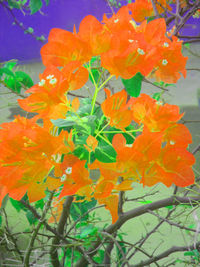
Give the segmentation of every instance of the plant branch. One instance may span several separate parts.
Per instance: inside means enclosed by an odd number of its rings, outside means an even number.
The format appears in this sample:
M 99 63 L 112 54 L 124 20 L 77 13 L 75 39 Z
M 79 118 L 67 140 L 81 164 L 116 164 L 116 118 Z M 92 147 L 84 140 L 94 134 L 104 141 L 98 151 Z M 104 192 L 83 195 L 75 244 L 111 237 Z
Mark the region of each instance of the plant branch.
M 70 207 L 73 201 L 74 196 L 68 196 L 65 201 L 63 205 L 63 209 L 62 212 L 58 225 L 57 230 L 58 234 L 62 236 L 64 232 L 64 230 L 67 220 L 69 216 L 70 211 Z M 52 241 L 52 245 L 50 251 L 51 262 L 54 267 L 59 267 L 60 265 L 59 259 L 58 258 L 58 254 L 56 246 L 59 245 L 60 241 L 60 240 L 59 236 L 55 236 L 53 240 Z
M 32 236 L 28 246 L 27 251 L 24 258 L 24 267 L 28 267 L 30 266 L 29 264 L 30 256 L 31 252 L 33 249 L 34 242 L 36 238 L 38 233 L 41 226 L 44 222 L 46 215 L 49 209 L 53 198 L 54 192 L 55 191 L 51 192 L 48 202 L 47 202 L 44 210 L 42 215 L 39 220 L 39 222 Z

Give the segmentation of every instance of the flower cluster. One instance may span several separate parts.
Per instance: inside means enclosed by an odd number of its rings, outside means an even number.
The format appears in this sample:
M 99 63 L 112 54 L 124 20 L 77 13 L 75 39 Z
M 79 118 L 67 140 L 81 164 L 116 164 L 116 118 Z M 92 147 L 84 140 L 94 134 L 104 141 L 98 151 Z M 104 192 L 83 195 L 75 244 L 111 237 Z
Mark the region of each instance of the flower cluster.
M 104 14 L 103 23 L 101 23 L 94 17 L 90 15 L 84 18 L 80 24 L 79 32 L 74 31 L 74 33 L 59 29 L 52 29 L 49 36 L 48 43 L 42 47 L 41 52 L 44 65 L 52 64 L 56 66 L 64 66 L 73 61 L 78 61 L 85 64 L 92 56 L 101 56 L 101 66 L 109 71 L 113 75 L 127 79 L 132 78 L 138 71 L 145 76 L 155 77 L 158 81 L 162 81 L 168 83 L 174 83 L 180 78 L 181 74 L 185 77 L 186 73 L 185 67 L 187 58 L 182 56 L 181 49 L 181 42 L 174 36 L 171 40 L 166 37 L 166 24 L 163 18 L 154 20 L 148 23 L 145 19 L 139 26 L 135 24 L 132 5 L 128 5 L 122 7 L 119 11 L 110 18 L 108 18 Z
M 186 75 L 185 65 L 187 59 L 181 53 L 181 42 L 175 37 L 167 38 L 165 21 L 162 17 L 149 22 L 145 20 L 139 25 L 135 24 L 136 17 L 135 7 L 131 4 L 123 7 L 109 19 L 105 15 L 102 23 L 91 15 L 84 18 L 81 23 L 77 33 L 75 28 L 73 33 L 59 29 L 52 29 L 50 33 L 48 43 L 43 46 L 41 52 L 43 62 L 46 67 L 45 71 L 41 74 L 39 83 L 30 88 L 25 92 L 30 94 L 27 98 L 18 100 L 20 107 L 29 112 L 38 113 L 31 120 L 18 116 L 13 122 L 1 124 L 0 133 L 0 190 L 1 194 L 0 201 L 7 194 L 18 201 L 27 192 L 30 203 L 45 197 L 45 189 L 54 190 L 59 189 L 58 201 L 68 195 L 75 195 L 84 196 L 87 201 L 94 197 L 111 212 L 113 223 L 118 219 L 118 192 L 132 190 L 132 182 L 138 182 L 149 187 L 160 182 L 169 187 L 173 184 L 183 187 L 194 183 L 194 174 L 191 168 L 195 160 L 193 155 L 186 150 L 192 139 L 190 132 L 184 125 L 178 123 L 182 116 L 177 106 L 162 103 L 145 94 L 135 97 L 129 98 L 125 89 L 112 95 L 109 89 L 105 88 L 106 83 L 114 76 L 128 79 L 139 73 L 144 76 L 154 77 L 158 81 L 173 83 L 179 79 L 181 74 Z M 95 89 L 92 100 L 88 102 L 80 101 L 77 97 L 69 101 L 68 92 L 82 88 L 90 77 L 93 82 Z M 98 92 L 104 88 L 106 94 L 106 100 L 99 106 L 95 105 Z M 96 79 L 91 64 L 95 59 L 99 65 L 94 69 L 100 77 Z M 94 169 L 99 169 L 100 176 L 97 180 L 92 174 Z M 104 68 L 111 74 L 107 79 L 103 81 Z M 134 5 L 139 5 L 140 1 L 136 1 Z M 151 15 L 145 13 L 144 17 Z M 166 1 L 161 1 L 164 6 Z

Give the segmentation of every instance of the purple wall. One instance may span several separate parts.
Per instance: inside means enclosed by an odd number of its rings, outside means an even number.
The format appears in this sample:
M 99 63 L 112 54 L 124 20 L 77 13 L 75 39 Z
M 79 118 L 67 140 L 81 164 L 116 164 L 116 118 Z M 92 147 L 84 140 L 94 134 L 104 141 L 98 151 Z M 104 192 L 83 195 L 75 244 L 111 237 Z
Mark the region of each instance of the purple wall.
M 81 20 L 87 15 L 91 14 L 101 20 L 104 13 L 110 13 L 111 11 L 105 0 L 51 0 L 47 7 L 44 5 L 41 11 L 45 14 L 41 15 L 38 11 L 35 15 L 28 15 L 24 16 L 21 11 L 14 9 L 12 11 L 17 19 L 18 20 L 23 23 L 26 28 L 31 27 L 34 29 L 34 33 L 38 36 L 44 35 L 47 38 L 51 28 L 57 27 L 72 31 L 75 23 L 77 30 Z M 23 30 L 18 25 L 12 25 L 13 21 L 14 21 L 11 13 L 0 5 L 0 62 L 12 59 L 17 59 L 21 61 L 36 61 L 40 60 L 40 49 L 44 43 L 35 39 L 29 34 L 24 34 Z

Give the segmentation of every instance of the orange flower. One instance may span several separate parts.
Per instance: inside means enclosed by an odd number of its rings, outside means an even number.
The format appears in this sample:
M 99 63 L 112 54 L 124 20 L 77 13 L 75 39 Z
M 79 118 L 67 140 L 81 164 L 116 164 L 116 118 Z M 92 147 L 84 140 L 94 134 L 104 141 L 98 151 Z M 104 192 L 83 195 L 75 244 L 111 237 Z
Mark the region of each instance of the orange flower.
M 167 145 L 172 146 L 181 147 L 187 149 L 188 145 L 192 143 L 192 137 L 190 132 L 186 126 L 182 124 L 173 124 L 172 126 L 166 129 L 164 137 L 164 141 L 168 142 L 167 143 Z
M 73 151 L 74 145 L 71 139 L 71 135 L 66 132 L 62 132 L 59 136 L 52 136 L 49 134 L 48 129 L 43 128 L 36 124 L 36 119 L 34 118 L 29 120 L 19 116 L 12 122 L 2 124 L 0 132 L 0 146 L 1 150 L 0 163 L 0 185 L 5 186 L 11 197 L 19 200 L 27 191 L 30 201 L 35 201 L 40 199 L 45 196 L 44 192 L 47 187 L 54 189 L 59 185 L 56 180 L 52 178 L 46 178 L 50 169 L 53 167 L 56 155 L 59 158 L 63 154 Z M 15 128 L 15 131 L 11 130 Z
M 95 151 L 96 146 L 97 148 L 98 142 L 95 137 L 94 137 L 90 135 L 89 135 L 86 141 L 87 145 L 84 144 L 84 147 L 90 152 Z
M 155 132 L 151 133 L 146 128 L 141 135 L 137 137 L 131 148 L 126 143 L 125 138 L 120 134 L 115 135 L 113 139 L 113 146 L 117 153 L 117 160 L 116 165 L 117 169 L 121 171 L 122 175 L 124 181 L 136 181 L 148 186 L 152 186 L 160 182 L 169 187 L 173 183 L 178 186 L 184 187 L 194 183 L 194 174 L 191 167 L 195 162 L 194 156 L 185 149 L 185 142 L 183 146 L 177 140 L 177 144 L 164 146 L 164 132 L 156 133 Z
M 129 105 L 130 104 L 126 103 L 127 99 L 127 94 L 125 90 L 123 90 L 111 96 L 111 92 L 107 89 L 104 89 L 106 93 L 107 97 L 107 98 L 101 105 L 102 110 L 104 114 L 108 119 L 109 117 L 110 123 L 109 121 L 110 126 L 113 126 L 120 129 L 125 130 L 124 128 L 131 124 L 132 119 L 131 114 L 131 110 L 129 110 Z
M 66 92 L 72 90 L 76 90 L 80 88 L 87 82 L 88 78 L 88 71 L 84 67 L 80 66 L 80 62 L 74 61 L 65 66 L 61 71 L 53 66 L 48 66 L 44 72 L 40 76 L 40 82 L 32 87 L 25 92 L 32 94 L 25 99 L 19 99 L 18 102 L 21 107 L 25 110 L 31 112 L 35 112 L 39 113 L 39 118 L 48 119 L 48 120 L 52 119 L 65 118 L 67 113 L 70 109 L 69 107 L 70 103 L 67 99 L 65 95 Z
M 87 15 L 81 22 L 79 28 L 78 37 L 89 45 L 92 52 L 92 56 L 96 56 L 108 50 L 110 45 L 110 34 L 106 28 L 93 16 L 91 15 Z
M 131 12 L 132 12 L 132 16 L 135 21 L 140 23 L 141 22 L 145 20 L 147 18 L 153 15 L 153 9 L 152 4 L 150 0 L 137 0 L 133 3 L 128 4 L 128 7 Z
M 151 0 L 137 0 L 133 3 L 128 4 L 128 7 L 131 12 L 132 12 L 132 16 L 135 21 L 140 23 L 141 22 L 145 20 L 147 18 L 153 16 L 155 16 L 155 13 L 152 4 Z M 167 6 L 166 0 L 159 0 L 155 1 L 156 8 L 159 14 L 164 12 L 166 8 L 169 8 L 171 11 L 171 8 L 168 4 Z M 162 8 L 163 7 L 165 8 Z
M 166 129 L 179 120 L 180 120 L 183 115 L 179 113 L 179 107 L 175 105 L 166 104 L 162 105 L 162 103 L 156 101 L 156 100 L 145 94 L 141 94 L 138 98 L 133 98 L 129 101 L 131 102 L 132 117 L 134 121 L 140 124 L 142 123 L 146 127 L 152 132 L 157 132 L 162 131 Z
M 62 170 L 62 175 L 61 180 L 63 183 L 63 188 L 59 197 L 60 198 L 67 195 L 71 195 L 75 194 L 78 190 L 87 185 L 91 185 L 92 181 L 89 177 L 89 173 L 85 166 L 86 161 L 84 160 L 79 160 L 76 156 L 72 155 L 65 155 L 64 160 L 60 165 L 60 169 Z
M 112 224 L 113 224 L 117 221 L 118 217 L 118 196 L 116 195 L 110 195 L 109 197 L 98 199 L 99 204 L 105 204 L 105 208 L 108 209 L 112 217 Z
M 55 28 L 50 31 L 50 32 L 48 40 L 48 43 L 44 45 L 41 49 L 41 53 L 43 64 L 46 66 L 50 64 L 50 65 L 59 66 L 64 66 L 70 62 L 73 61 L 79 61 L 82 63 L 89 61 L 92 55 L 92 53 L 88 44 L 80 39 L 77 35 L 76 33 L 71 33 L 71 32 L 56 28 Z
M 185 79 L 186 75 L 186 68 L 185 70 L 187 60 L 188 58 L 183 56 L 181 51 L 182 47 L 182 42 L 178 40 L 177 36 L 172 36 L 172 41 L 168 40 L 168 41 L 164 43 L 162 47 L 158 48 L 158 52 L 161 56 L 161 58 L 158 63 L 155 67 L 155 71 L 151 74 L 151 76 L 156 78 L 157 81 L 162 81 L 166 83 L 176 83 L 179 78 L 181 77 L 181 72 Z
M 114 34 L 115 33 L 119 33 L 119 32 L 132 30 L 133 27 L 132 26 L 130 22 L 131 20 L 131 16 L 129 13 L 128 7 L 126 6 L 124 6 L 120 8 L 116 14 L 113 14 L 111 18 L 107 18 L 107 17 L 104 13 L 103 19 L 103 23 L 104 23 L 106 28 L 108 29 L 110 33 Z

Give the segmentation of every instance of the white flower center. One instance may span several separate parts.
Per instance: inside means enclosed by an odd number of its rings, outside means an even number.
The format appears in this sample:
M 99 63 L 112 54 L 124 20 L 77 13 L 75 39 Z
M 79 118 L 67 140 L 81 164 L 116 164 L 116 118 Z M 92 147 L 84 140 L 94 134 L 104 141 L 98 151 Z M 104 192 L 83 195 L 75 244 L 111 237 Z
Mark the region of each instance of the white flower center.
M 66 174 L 65 174 L 60 178 L 61 182 L 64 182 L 66 179 Z
M 157 101 L 156 104 L 159 105 L 163 105 L 163 102 L 161 101 Z
M 65 173 L 69 175 L 70 174 L 72 173 L 72 167 L 67 167 L 67 170 L 66 168 Z
M 126 144 L 125 147 L 130 147 L 130 148 L 134 145 L 132 144 Z
M 138 48 L 137 51 L 140 55 L 144 55 L 145 53 L 143 49 Z
M 45 78 L 51 80 L 54 76 L 55 75 L 49 75 Z
M 57 83 L 57 79 L 55 78 L 51 78 L 53 79 L 50 79 L 49 83 L 52 84 L 52 85 Z
M 44 85 L 46 81 L 43 79 L 37 84 L 40 86 L 44 86 Z
M 169 45 L 166 41 L 163 45 L 165 47 L 169 47 Z
M 165 59 L 162 60 L 162 65 L 166 66 L 168 63 L 169 62 Z

